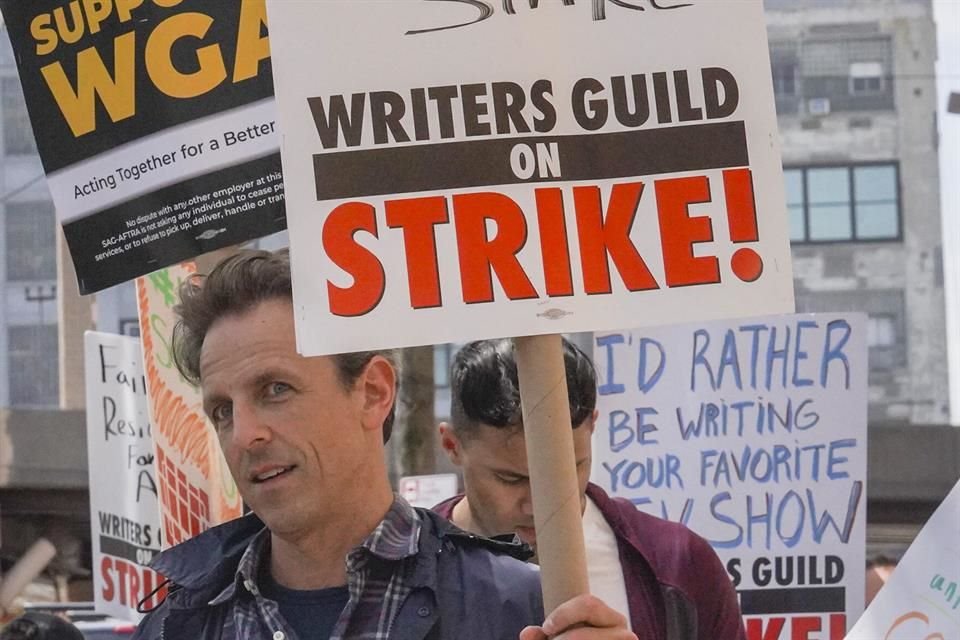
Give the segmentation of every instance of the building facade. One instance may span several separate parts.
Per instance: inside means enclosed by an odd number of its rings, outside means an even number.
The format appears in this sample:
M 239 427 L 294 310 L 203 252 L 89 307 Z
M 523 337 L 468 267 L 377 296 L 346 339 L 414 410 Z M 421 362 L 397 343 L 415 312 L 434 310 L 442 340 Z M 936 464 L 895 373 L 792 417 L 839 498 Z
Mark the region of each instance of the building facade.
M 937 138 L 936 29 L 930 0 L 767 0 L 768 34 L 782 148 L 793 257 L 797 311 L 861 311 L 867 313 L 870 372 L 869 424 L 944 424 L 949 422 L 949 394 Z

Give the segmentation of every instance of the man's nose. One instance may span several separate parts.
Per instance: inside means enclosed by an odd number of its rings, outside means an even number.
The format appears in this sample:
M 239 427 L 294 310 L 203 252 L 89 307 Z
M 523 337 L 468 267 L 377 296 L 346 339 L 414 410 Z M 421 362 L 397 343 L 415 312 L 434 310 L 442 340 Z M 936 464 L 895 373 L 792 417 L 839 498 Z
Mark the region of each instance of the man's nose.
M 533 506 L 532 493 L 528 483 L 526 489 L 524 490 L 520 500 L 520 509 L 523 516 L 533 518 Z
M 233 422 L 232 437 L 235 445 L 246 450 L 268 443 L 272 438 L 272 431 L 260 412 L 255 407 L 248 403 L 235 403 L 233 407 Z

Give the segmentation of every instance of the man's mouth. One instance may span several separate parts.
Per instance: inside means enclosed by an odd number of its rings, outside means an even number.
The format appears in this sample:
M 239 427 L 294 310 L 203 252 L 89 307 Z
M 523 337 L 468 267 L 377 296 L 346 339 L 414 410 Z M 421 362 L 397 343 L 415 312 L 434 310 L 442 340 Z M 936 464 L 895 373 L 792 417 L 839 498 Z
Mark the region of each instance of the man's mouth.
M 257 473 L 253 474 L 251 479 L 255 483 L 264 483 L 284 475 L 294 469 L 296 465 L 291 465 L 289 466 L 283 466 L 271 467 Z

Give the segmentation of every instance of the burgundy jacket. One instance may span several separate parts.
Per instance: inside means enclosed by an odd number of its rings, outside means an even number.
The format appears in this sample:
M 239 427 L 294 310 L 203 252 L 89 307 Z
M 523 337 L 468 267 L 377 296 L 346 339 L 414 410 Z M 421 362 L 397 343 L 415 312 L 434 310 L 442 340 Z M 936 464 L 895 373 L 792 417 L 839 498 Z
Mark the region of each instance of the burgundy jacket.
M 596 505 L 612 529 L 617 540 L 629 605 L 631 628 L 640 640 L 745 640 L 745 632 L 734 587 L 717 555 L 706 541 L 683 525 L 655 517 L 640 511 L 627 499 L 611 498 L 597 485 L 589 483 L 586 494 Z M 433 510 L 447 519 L 451 519 L 453 508 L 464 496 L 458 496 L 438 504 Z

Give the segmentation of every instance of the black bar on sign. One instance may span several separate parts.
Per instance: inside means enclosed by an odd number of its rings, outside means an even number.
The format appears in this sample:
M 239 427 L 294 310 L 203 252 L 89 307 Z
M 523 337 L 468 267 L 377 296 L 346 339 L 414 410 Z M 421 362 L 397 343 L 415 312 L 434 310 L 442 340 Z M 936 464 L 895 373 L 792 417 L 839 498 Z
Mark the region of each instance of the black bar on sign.
M 317 201 L 495 185 L 614 179 L 668 173 L 745 166 L 749 165 L 744 123 L 736 121 L 600 134 L 498 138 L 314 154 Z M 541 177 L 538 172 L 526 179 L 515 176 L 511 166 L 511 149 L 522 144 L 534 149 L 557 144 L 560 168 L 560 176 Z
M 756 615 L 802 613 L 832 613 L 845 611 L 845 587 L 813 587 L 811 588 L 794 588 L 738 590 L 742 615 Z
M 148 563 L 151 559 L 160 552 L 156 550 L 137 546 L 125 541 L 107 536 L 101 535 L 99 539 L 101 553 L 124 559 L 135 564 L 145 564 L 144 560 Z

